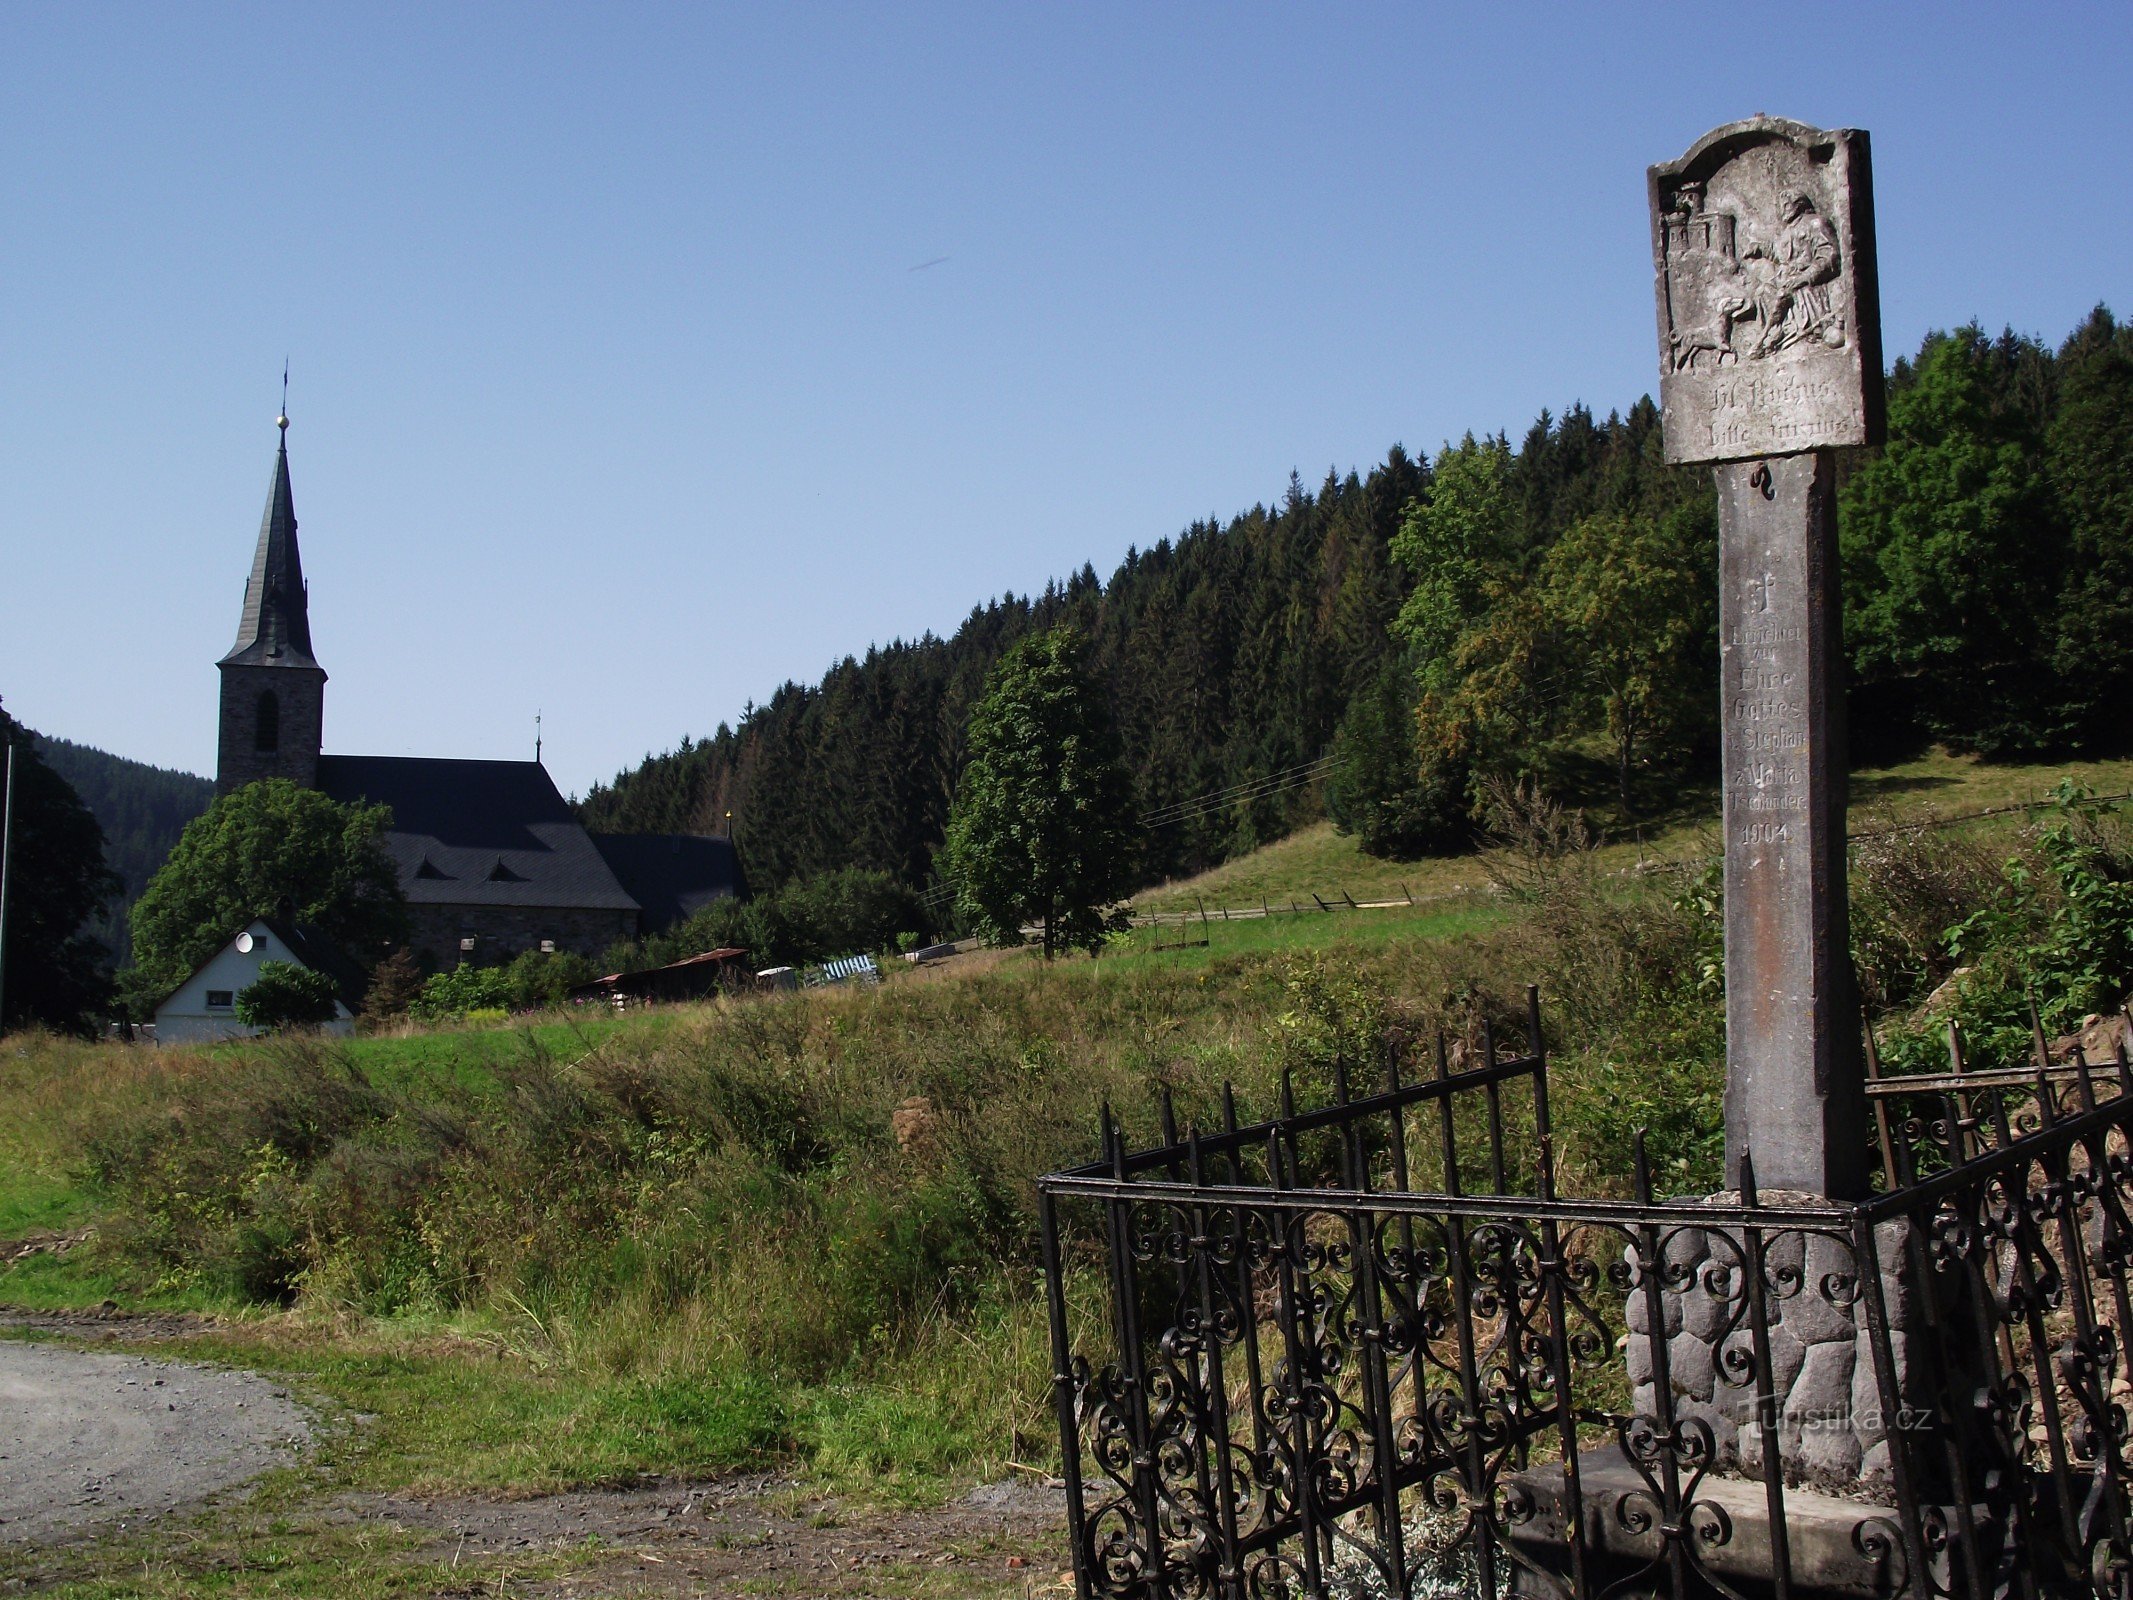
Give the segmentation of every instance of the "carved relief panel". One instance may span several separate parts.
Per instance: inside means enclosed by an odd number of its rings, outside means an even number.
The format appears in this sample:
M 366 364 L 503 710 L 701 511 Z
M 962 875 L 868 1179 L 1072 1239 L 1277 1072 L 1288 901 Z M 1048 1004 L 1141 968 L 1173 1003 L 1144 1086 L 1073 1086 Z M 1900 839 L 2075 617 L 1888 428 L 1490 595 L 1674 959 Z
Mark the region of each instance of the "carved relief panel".
M 1873 251 L 1871 183 L 1867 134 L 1857 130 L 1825 131 L 1781 119 L 1761 117 L 1717 128 L 1678 161 L 1649 169 L 1666 459 L 1678 463 L 1737 460 L 1880 442 L 1883 427 L 1881 358 Z

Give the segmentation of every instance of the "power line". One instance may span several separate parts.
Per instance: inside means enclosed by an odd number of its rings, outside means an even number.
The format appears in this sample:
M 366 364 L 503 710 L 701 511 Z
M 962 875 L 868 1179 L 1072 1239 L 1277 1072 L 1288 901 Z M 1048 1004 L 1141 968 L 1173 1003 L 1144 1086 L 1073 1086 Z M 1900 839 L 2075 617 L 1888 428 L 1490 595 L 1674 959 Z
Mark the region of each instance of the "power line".
M 1307 783 L 1342 764 L 1344 757 L 1328 755 L 1309 763 L 1246 780 L 1206 794 L 1171 802 L 1143 814 L 1139 820 L 1144 827 L 1151 827 L 1240 803 Z
M 1332 770 L 1328 768 L 1300 773 L 1284 779 L 1269 779 L 1251 788 L 1193 803 L 1184 803 L 1142 818 L 1142 827 L 1155 828 L 1220 812 L 1313 783 Z
M 1180 806 L 1194 805 L 1201 801 L 1214 799 L 1237 790 L 1250 788 L 1294 774 L 1308 772 L 1337 762 L 1345 758 L 1330 753 L 1310 761 L 1270 773 L 1246 779 L 1200 795 L 1177 800 L 1155 808 L 1151 815 Z

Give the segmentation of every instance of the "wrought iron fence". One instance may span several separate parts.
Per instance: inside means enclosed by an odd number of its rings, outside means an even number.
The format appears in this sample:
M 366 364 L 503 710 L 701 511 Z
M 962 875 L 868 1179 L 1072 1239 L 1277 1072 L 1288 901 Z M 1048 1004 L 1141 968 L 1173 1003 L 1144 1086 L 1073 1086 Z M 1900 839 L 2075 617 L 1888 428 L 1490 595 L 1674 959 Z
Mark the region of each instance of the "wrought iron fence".
M 1974 1071 L 1956 1050 L 1947 1075 L 1874 1083 L 1881 1191 L 1856 1206 L 1743 1191 L 1689 1201 L 1658 1198 L 1641 1147 L 1627 1201 L 1560 1197 L 1537 999 L 1530 997 L 1525 1048 L 1438 1052 L 1426 1074 L 1394 1053 L 1366 1093 L 1336 1067 L 1329 1102 L 1244 1125 L 1226 1092 L 1217 1128 L 1179 1133 L 1167 1109 L 1161 1142 L 1137 1151 L 1106 1113 L 1101 1161 L 1039 1182 L 1074 1567 L 1082 1596 L 1522 1595 L 1604 1600 L 1617 1595 L 2032 1595 L 2128 1593 L 2127 1288 L 2133 1075 L 2125 1062 Z M 1107 1283 L 1108 1319 L 1076 1318 L 1082 1277 Z

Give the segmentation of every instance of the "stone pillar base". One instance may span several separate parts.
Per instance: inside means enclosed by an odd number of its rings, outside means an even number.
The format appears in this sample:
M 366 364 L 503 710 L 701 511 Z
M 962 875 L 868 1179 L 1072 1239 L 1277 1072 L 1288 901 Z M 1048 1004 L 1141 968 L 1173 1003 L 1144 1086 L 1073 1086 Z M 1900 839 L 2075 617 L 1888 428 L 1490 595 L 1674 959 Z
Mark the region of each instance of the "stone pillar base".
M 1770 1391 L 1777 1401 L 1775 1443 L 1784 1482 L 1838 1496 L 1878 1500 L 1893 1494 L 1888 1432 L 1913 1424 L 1908 1414 L 1888 1419 L 1850 1236 L 1783 1225 L 1782 1206 L 1816 1198 L 1767 1192 L 1759 1198 L 1775 1210 L 1762 1242 Z M 1660 1363 L 1641 1269 L 1627 1301 L 1627 1357 L 1635 1416 L 1682 1425 L 1693 1449 L 1707 1450 L 1709 1470 L 1761 1480 L 1770 1468 L 1756 1408 L 1759 1379 L 1743 1238 L 1737 1229 L 1684 1227 L 1664 1235 L 1660 1262 L 1665 1374 L 1671 1393 L 1671 1417 L 1657 1390 Z M 1911 1259 L 1913 1224 L 1896 1219 L 1877 1229 L 1881 1291 L 1890 1327 L 1900 1411 L 1929 1404 L 1928 1388 L 1911 1358 L 1912 1335 L 1926 1313 Z M 1712 1196 L 1715 1203 L 1738 1204 L 1737 1195 Z
M 1903 1552 L 1894 1506 L 1789 1488 L 1784 1500 L 1791 1594 L 1797 1600 L 1884 1600 L 1906 1589 Z M 1585 1552 L 1589 1585 L 1596 1594 L 1652 1568 L 1670 1554 L 1647 1480 L 1617 1449 L 1584 1451 L 1579 1458 L 1579 1539 Z M 1719 1579 L 1742 1596 L 1774 1595 L 1775 1556 L 1764 1487 L 1735 1478 L 1706 1477 L 1697 1485 L 1685 1511 L 1681 1558 L 1694 1570 Z M 1519 1560 L 1549 1575 L 1569 1593 L 1572 1524 L 1567 1476 L 1559 1463 L 1522 1473 L 1518 1480 L 1533 1514 L 1508 1526 L 1508 1539 Z M 1547 1584 L 1529 1581 L 1513 1585 L 1513 1592 L 1537 1600 L 1549 1593 Z M 1654 1585 L 1634 1586 L 1630 1592 L 1668 1592 L 1663 1578 Z

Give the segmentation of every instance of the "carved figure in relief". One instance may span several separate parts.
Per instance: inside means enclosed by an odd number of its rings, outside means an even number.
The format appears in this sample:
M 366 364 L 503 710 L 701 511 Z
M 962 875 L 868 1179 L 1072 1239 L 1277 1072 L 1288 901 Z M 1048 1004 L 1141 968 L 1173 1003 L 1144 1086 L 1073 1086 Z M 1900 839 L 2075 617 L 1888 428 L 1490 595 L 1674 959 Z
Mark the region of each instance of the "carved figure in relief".
M 1751 263 L 1749 303 L 1734 320 L 1739 320 L 1751 310 L 1763 329 L 1749 356 L 1760 358 L 1812 338 L 1834 349 L 1844 346 L 1843 322 L 1833 309 L 1827 286 L 1839 276 L 1841 263 L 1836 234 L 1803 190 L 1789 189 L 1780 194 L 1779 230 L 1771 240 L 1750 243 L 1742 253 L 1743 264 Z
M 1813 339 L 1831 349 L 1842 349 L 1847 339 L 1842 316 L 1833 305 L 1829 286 L 1841 275 L 1842 261 L 1836 234 L 1804 189 L 1788 188 L 1780 192 L 1776 231 L 1740 247 L 1741 219 L 1732 212 L 1708 209 L 1705 186 L 1686 181 L 1674 193 L 1666 220 L 1666 254 L 1669 303 L 1668 359 L 1672 372 L 1694 372 L 1703 357 L 1713 369 L 1740 362 L 1744 353 L 1737 342 L 1745 325 L 1755 325 L 1755 336 L 1744 352 L 1747 359 L 1758 361 Z

